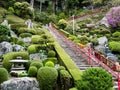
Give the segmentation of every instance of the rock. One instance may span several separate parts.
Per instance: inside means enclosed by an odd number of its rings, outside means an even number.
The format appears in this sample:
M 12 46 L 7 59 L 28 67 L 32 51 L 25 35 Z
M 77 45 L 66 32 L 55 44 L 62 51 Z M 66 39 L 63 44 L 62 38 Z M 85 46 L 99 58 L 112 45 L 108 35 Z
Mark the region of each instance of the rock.
M 100 21 L 100 25 L 103 25 L 107 27 L 108 28 L 110 26 L 106 17 L 102 17 L 104 18 Z
M 1 42 L 0 45 L 0 54 L 5 54 L 12 51 L 12 46 L 9 42 L 3 41 L 5 42 Z
M 99 44 L 100 45 L 105 45 L 108 41 L 108 40 L 105 36 L 103 37 L 98 38 Z
M 2 83 L 1 86 L 0 90 L 40 90 L 39 87 L 37 80 L 33 78 L 25 77 L 21 77 L 23 78 L 14 78 L 9 80 Z
M 25 50 L 24 49 L 24 47 L 20 45 L 16 44 L 14 44 L 13 47 L 13 51 L 17 52 Z

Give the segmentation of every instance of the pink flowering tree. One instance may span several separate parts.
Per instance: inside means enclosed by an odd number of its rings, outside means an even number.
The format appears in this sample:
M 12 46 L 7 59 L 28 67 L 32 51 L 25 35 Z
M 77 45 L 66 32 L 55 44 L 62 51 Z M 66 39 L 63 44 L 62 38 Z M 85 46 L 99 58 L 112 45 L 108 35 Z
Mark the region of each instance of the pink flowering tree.
M 116 7 L 114 7 L 110 9 L 110 10 L 106 15 L 107 20 L 110 25 L 110 26 L 114 28 L 115 27 L 119 27 L 120 25 L 120 6 Z

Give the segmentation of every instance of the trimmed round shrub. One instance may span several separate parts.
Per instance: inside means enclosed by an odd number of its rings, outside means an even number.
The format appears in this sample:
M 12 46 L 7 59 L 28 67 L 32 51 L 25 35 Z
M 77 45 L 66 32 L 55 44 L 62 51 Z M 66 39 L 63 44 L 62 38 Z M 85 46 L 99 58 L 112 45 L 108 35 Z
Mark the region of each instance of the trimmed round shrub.
M 21 39 L 20 38 L 17 42 L 18 45 L 24 46 L 25 44 L 23 40 Z
M 14 13 L 15 12 L 13 7 L 9 7 L 8 10 L 9 12 Z
M 60 81 L 62 89 L 63 90 L 69 90 L 69 89 L 72 85 L 71 81 L 72 83 L 72 78 L 68 71 L 66 70 L 61 70 L 60 73 Z
M 54 88 L 56 85 L 58 74 L 57 70 L 51 67 L 43 67 L 39 69 L 37 75 L 37 79 L 39 83 L 39 85 L 41 90 L 56 90 Z
M 29 54 L 26 52 L 10 52 L 6 54 L 5 54 L 3 58 L 3 67 L 7 69 L 9 72 L 12 66 L 12 63 L 10 63 L 10 60 L 17 59 L 15 58 L 19 56 L 23 58 L 21 59 L 28 60 L 29 60 Z M 28 69 L 29 65 L 29 62 L 25 65 L 26 69 Z
M 8 80 L 9 79 L 9 75 L 7 70 L 4 68 L 0 68 L 0 84 L 3 83 L 3 82 Z
M 81 80 L 80 80 L 75 82 L 75 86 L 76 86 L 78 90 L 92 90 L 88 87 L 90 86 L 87 86 L 88 84 L 87 80 L 86 82 Z
M 112 75 L 104 69 L 102 68 L 88 68 L 88 69 L 84 71 L 86 72 L 83 72 L 82 76 L 82 80 L 87 83 L 86 84 L 85 86 L 88 86 L 90 88 L 88 89 L 87 90 L 91 89 L 89 90 L 108 90 L 112 87 L 113 87 Z M 81 83 L 80 81 L 79 83 Z M 107 82 L 107 86 L 106 84 Z M 82 87 L 81 85 L 80 87 Z
M 16 43 L 18 40 L 19 39 L 15 36 L 14 36 L 10 38 L 10 41 Z
M 95 46 L 99 44 L 99 43 L 98 39 L 94 39 L 96 38 L 92 39 L 90 40 L 92 44 L 93 42 L 93 46 L 94 44 Z
M 31 43 L 32 42 L 34 44 L 38 44 L 39 43 L 39 39 L 41 39 L 40 35 L 32 35 Z
M 56 52 L 54 50 L 50 50 L 48 53 L 48 57 L 55 57 L 56 56 Z
M 30 45 L 27 50 L 28 50 L 29 53 L 32 54 L 37 52 L 36 46 L 34 45 Z
M 115 37 L 120 37 L 120 32 L 117 31 L 113 33 L 112 36 Z
M 37 67 L 34 66 L 30 66 L 28 72 L 28 76 L 31 77 L 36 77 L 37 75 L 37 70 L 38 72 Z
M 42 64 L 41 60 L 33 60 L 30 65 L 30 66 L 34 66 L 38 69 L 42 67 L 43 67 L 43 62 Z
M 30 37 L 33 35 L 31 33 L 22 33 L 19 35 L 21 38 Z
M 28 75 L 28 74 L 25 70 L 25 72 L 20 73 L 17 75 L 15 76 L 22 77 L 27 77 Z
M 32 28 L 28 29 L 30 28 L 19 28 L 18 31 L 19 34 L 24 33 L 29 33 L 35 35 L 36 34 L 36 30 L 34 29 L 30 29 Z
M 51 61 L 49 61 L 45 63 L 45 66 L 52 67 L 54 67 L 54 63 Z
M 112 51 L 113 52 L 120 53 L 120 42 L 112 41 L 110 42 L 109 43 L 109 47 Z
M 57 58 L 46 58 L 43 62 L 44 64 L 49 61 L 52 61 L 55 65 L 57 62 Z

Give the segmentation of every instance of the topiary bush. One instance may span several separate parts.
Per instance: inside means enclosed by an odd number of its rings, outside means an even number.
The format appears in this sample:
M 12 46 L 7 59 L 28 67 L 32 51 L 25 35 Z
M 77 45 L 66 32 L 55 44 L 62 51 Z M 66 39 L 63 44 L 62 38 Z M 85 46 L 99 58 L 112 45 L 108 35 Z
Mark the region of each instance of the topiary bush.
M 28 50 L 29 54 L 32 54 L 37 52 L 36 46 L 34 45 L 30 45 L 27 50 Z
M 21 59 L 29 60 L 29 54 L 26 52 L 10 52 L 6 54 L 5 54 L 3 58 L 3 64 L 2 62 L 3 67 L 7 69 L 9 71 L 10 71 L 12 64 L 11 62 L 10 64 L 10 60 L 15 59 L 17 59 L 15 58 L 19 56 L 23 58 Z M 29 62 L 25 65 L 26 69 L 28 69 L 29 65 Z
M 33 35 L 37 34 L 36 33 L 36 30 L 34 29 L 30 29 L 32 28 L 28 29 L 30 28 L 18 28 L 18 32 L 17 30 L 18 34 L 25 33 L 29 33 Z
M 49 52 L 48 50 L 48 57 L 50 58 L 51 57 L 55 57 L 56 56 L 56 52 L 54 50 L 50 50 Z
M 30 66 L 34 66 L 38 69 L 42 67 L 43 67 L 43 62 L 42 64 L 41 60 L 33 60 L 30 65 Z
M 68 71 L 66 70 L 60 70 L 60 80 L 61 86 L 62 88 L 60 89 L 64 90 L 68 90 L 72 85 L 72 78 Z
M 109 43 L 109 47 L 112 51 L 113 52 L 120 53 L 120 42 L 112 41 L 110 42 Z
M 19 36 L 22 38 L 31 37 L 33 35 L 30 33 L 21 33 Z
M 80 80 L 75 82 L 75 87 L 79 90 L 91 90 L 89 87 L 88 85 L 87 87 L 88 83 L 89 82 Z
M 57 69 L 58 71 L 59 73 L 61 70 L 65 70 L 67 69 L 63 66 L 61 66 Z
M 32 35 L 31 42 L 31 43 L 36 44 L 38 44 L 39 43 L 39 39 L 41 39 L 40 35 Z
M 38 72 L 37 67 L 34 66 L 30 66 L 28 72 L 28 76 L 31 77 L 36 77 L 37 75 L 37 70 Z
M 8 80 L 9 79 L 9 75 L 7 70 L 4 68 L 0 68 L 0 84 L 3 83 L 3 82 Z
M 45 63 L 45 66 L 52 67 L 54 67 L 55 66 L 53 62 L 51 61 L 49 61 Z
M 115 37 L 120 37 L 120 32 L 117 31 L 113 33 L 112 36 Z
M 21 2 L 17 2 L 14 4 L 14 8 L 15 14 L 23 18 L 30 19 L 28 18 L 34 19 L 34 9 L 29 7 L 29 3 L 25 2 L 19 3 Z
M 51 67 L 43 67 L 39 69 L 37 75 L 37 79 L 39 83 L 40 89 L 43 90 L 55 90 L 55 88 L 57 80 L 58 74 L 57 70 Z
M 112 75 L 105 70 L 106 69 L 98 68 L 88 68 L 87 71 L 86 69 L 84 73 L 83 71 L 82 80 L 85 82 L 77 82 L 77 84 L 79 84 L 83 84 L 81 85 L 86 84 L 84 86 L 86 87 L 86 86 L 90 88 L 88 89 L 84 89 L 87 90 L 108 90 L 112 87 L 113 87 Z M 79 88 L 83 87 L 80 85 L 79 86 Z M 83 90 L 82 88 L 81 90 Z
M 18 39 L 16 43 L 19 45 L 24 46 L 25 44 L 25 43 L 22 39 Z
M 46 58 L 43 62 L 44 64 L 49 61 L 52 61 L 55 65 L 57 62 L 57 58 Z

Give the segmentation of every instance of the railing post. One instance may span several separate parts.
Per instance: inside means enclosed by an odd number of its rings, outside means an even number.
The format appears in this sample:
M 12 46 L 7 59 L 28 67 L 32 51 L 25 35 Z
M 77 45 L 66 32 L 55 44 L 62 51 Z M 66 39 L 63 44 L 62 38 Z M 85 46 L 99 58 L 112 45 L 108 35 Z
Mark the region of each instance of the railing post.
M 119 71 L 118 74 L 118 90 L 120 90 L 120 82 Z

